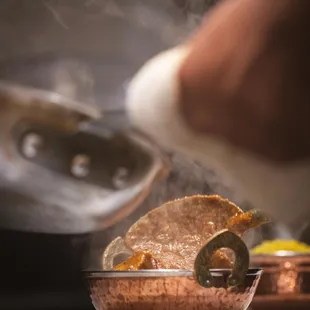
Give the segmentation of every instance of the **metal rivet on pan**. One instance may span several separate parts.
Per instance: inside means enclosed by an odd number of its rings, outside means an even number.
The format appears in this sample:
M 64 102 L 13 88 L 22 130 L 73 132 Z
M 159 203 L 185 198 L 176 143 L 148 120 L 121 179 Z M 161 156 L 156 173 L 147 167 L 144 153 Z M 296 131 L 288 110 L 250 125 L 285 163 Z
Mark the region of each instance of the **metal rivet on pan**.
M 40 150 L 43 146 L 44 145 L 44 141 L 43 137 L 36 133 L 28 133 L 23 137 L 21 145 L 21 151 L 24 156 L 28 158 L 35 158 L 38 154 Z
M 117 169 L 113 177 L 112 181 L 114 186 L 119 189 L 124 187 L 128 179 L 129 175 L 129 171 L 127 168 L 121 167 Z
M 77 154 L 73 159 L 71 165 L 71 174 L 77 178 L 83 178 L 87 176 L 89 174 L 90 170 L 91 163 L 91 159 L 88 155 L 82 154 Z

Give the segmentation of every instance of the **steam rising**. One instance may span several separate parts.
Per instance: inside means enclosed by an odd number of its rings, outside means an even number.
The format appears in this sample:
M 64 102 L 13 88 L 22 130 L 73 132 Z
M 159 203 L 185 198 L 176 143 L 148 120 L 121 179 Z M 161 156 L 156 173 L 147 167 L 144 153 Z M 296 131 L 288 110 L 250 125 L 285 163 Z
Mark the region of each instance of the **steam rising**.
M 2 47 L 0 55 L 0 78 L 30 86 L 59 92 L 73 99 L 92 104 L 96 104 L 102 109 L 122 106 L 124 97 L 124 85 L 149 58 L 162 51 L 177 45 L 188 37 L 199 24 L 208 8 L 216 0 L 77 0 L 71 1 L 49 0 L 38 1 L 28 0 L 19 1 L 9 0 L 3 0 L 0 4 L 0 26 L 3 30 L 0 35 L 0 43 Z
M 79 4 L 78 8 L 88 15 L 86 15 L 80 18 L 90 19 L 99 18 L 117 20 L 127 28 L 122 31 L 128 43 L 126 48 L 122 49 L 121 57 L 124 59 L 134 57 L 141 66 L 146 58 L 144 55 L 152 55 L 160 50 L 165 49 L 183 42 L 188 36 L 199 24 L 207 8 L 212 2 L 204 0 L 188 0 L 184 1 L 176 0 L 165 1 L 161 0 L 154 1 L 148 0 L 128 0 L 124 1 L 116 0 L 89 0 Z M 52 73 L 54 84 L 54 91 L 73 99 L 80 100 L 92 104 L 95 102 L 94 79 L 90 70 L 85 63 L 70 58 L 69 60 L 61 61 L 54 66 Z M 72 26 L 68 17 L 68 11 L 73 9 L 60 1 L 50 0 L 44 0 L 43 4 L 54 20 L 56 24 L 66 30 L 70 30 Z M 145 40 L 139 39 L 139 33 L 132 30 L 137 29 L 146 33 L 151 33 L 158 39 L 157 46 L 151 51 L 148 45 L 153 44 Z M 122 81 L 122 83 L 114 93 L 112 100 L 118 97 L 119 93 L 124 94 L 126 81 Z M 115 43 L 111 42 L 111 45 L 115 44 L 115 50 L 119 44 L 116 39 Z M 110 23 L 104 23 L 109 27 Z M 113 30 L 113 26 L 111 26 L 111 33 Z M 83 93 L 86 89 L 87 95 Z M 135 72 L 130 72 L 130 75 Z
M 154 32 L 161 38 L 162 42 L 169 45 L 178 43 L 182 40 L 194 29 L 199 25 L 204 13 L 215 1 L 213 0 L 170 0 L 166 1 L 160 0 L 155 1 L 149 0 L 129 0 L 125 1 L 119 0 L 89 0 L 87 1 L 79 1 L 79 9 L 85 12 L 120 19 L 127 22 L 131 25 L 139 27 Z M 66 21 L 64 9 L 69 7 L 60 1 L 50 0 L 46 0 L 42 3 L 50 12 L 57 23 L 65 29 L 70 29 L 70 25 Z

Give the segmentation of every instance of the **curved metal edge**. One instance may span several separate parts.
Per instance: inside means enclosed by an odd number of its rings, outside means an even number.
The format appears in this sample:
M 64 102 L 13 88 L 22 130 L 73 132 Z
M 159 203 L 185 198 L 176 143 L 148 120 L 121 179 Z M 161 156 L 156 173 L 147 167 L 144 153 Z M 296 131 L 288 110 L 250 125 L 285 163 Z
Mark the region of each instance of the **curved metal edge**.
M 124 240 L 122 237 L 118 237 L 111 241 L 110 243 L 106 248 L 103 253 L 102 260 L 102 266 L 104 270 L 112 270 L 114 266 L 114 261 L 117 256 L 123 254 L 132 255 L 135 253 L 134 252 L 126 247 Z
M 132 184 L 127 188 L 114 191 L 104 197 L 105 191 L 99 198 L 104 199 L 104 203 L 99 206 L 98 199 L 94 196 L 94 206 L 90 205 L 77 205 L 69 199 L 70 205 L 66 201 L 67 206 L 56 201 L 48 194 L 44 200 L 41 195 L 39 200 L 29 202 L 33 207 L 40 208 L 39 212 L 35 212 L 29 216 L 22 216 L 14 217 L 14 221 L 10 221 L 4 220 L 0 223 L 2 228 L 33 232 L 65 234 L 82 234 L 101 230 L 113 225 L 129 215 L 143 202 L 152 189 L 154 183 L 162 179 L 168 174 L 170 167 L 168 159 L 155 144 L 142 135 L 130 131 L 124 134 L 136 147 L 142 150 L 150 156 L 150 165 L 146 171 Z M 15 88 L 10 84 L 7 89 L 6 84 L 0 82 L 0 95 L 4 94 L 10 99 L 10 92 L 13 91 L 18 98 L 22 96 L 22 92 L 18 93 L 19 87 Z M 40 169 L 36 173 L 45 173 L 45 177 L 49 180 L 54 176 L 44 169 Z M 99 193 L 100 188 L 94 188 L 90 197 Z M 23 213 L 24 208 L 17 205 L 16 210 Z M 25 98 L 20 101 L 21 105 L 26 104 L 28 99 Z M 71 181 L 62 177 L 63 185 Z M 33 90 L 37 92 L 50 95 L 50 92 Z M 31 98 L 36 98 L 36 95 L 30 93 Z M 45 206 L 44 213 L 41 209 L 41 205 Z M 25 88 L 28 93 L 32 88 Z M 10 212 L 16 212 L 10 208 Z M 51 103 L 48 100 L 47 104 Z M 69 106 L 68 111 L 71 111 Z
M 276 258 L 281 257 L 286 258 L 284 257 L 291 258 L 305 257 L 309 256 L 310 258 L 310 253 L 308 252 L 303 252 L 285 251 L 278 251 L 272 254 L 251 254 L 251 258 L 255 259 L 258 258 L 270 258 L 274 257 Z
M 109 270 L 105 271 L 93 271 L 87 270 L 83 271 L 83 272 L 87 278 L 97 278 L 101 279 L 108 278 L 133 278 L 164 277 L 193 277 L 193 271 L 187 270 L 170 269 L 168 270 L 159 269 L 157 270 L 150 270 L 128 271 L 113 271 Z M 220 277 L 228 275 L 231 273 L 231 269 L 210 269 L 210 274 L 211 272 L 212 277 Z M 245 276 L 260 276 L 263 271 L 261 268 L 250 268 Z
M 128 192 L 126 205 L 127 204 L 126 208 L 122 205 L 109 214 L 106 214 L 105 222 L 105 226 L 100 227 L 101 229 L 106 228 L 120 221 L 129 215 L 140 206 L 149 194 L 156 183 L 161 181 L 167 177 L 171 170 L 171 164 L 169 158 L 166 153 L 162 151 L 162 149 L 145 135 L 138 131 L 135 130 L 131 130 L 126 133 L 127 138 L 128 138 L 139 147 L 141 148 L 151 156 L 152 163 L 148 172 L 139 183 L 123 191 L 119 191 L 119 193 L 113 193 L 114 199 L 119 199 L 118 195 L 124 195 L 124 191 Z
M 250 261 L 250 256 L 247 247 L 240 237 L 225 228 L 224 230 L 220 231 L 213 236 L 209 240 L 201 249 L 196 257 L 194 264 L 194 275 L 197 282 L 202 286 L 206 288 L 212 287 L 212 276 L 209 269 L 212 257 L 219 250 L 223 248 L 228 248 L 232 250 L 235 254 L 235 258 L 233 268 L 231 274 L 228 279 L 228 285 L 233 287 L 242 284 L 247 273 L 249 267 Z
M 10 97 L 11 98 L 16 100 L 21 105 L 28 105 L 34 102 L 39 100 L 47 105 L 54 105 L 54 108 L 58 107 L 80 115 L 82 117 L 90 119 L 100 119 L 103 115 L 100 110 L 93 107 L 87 106 L 81 103 L 63 96 L 57 93 L 53 92 L 15 84 L 8 83 L 0 80 L 0 93 Z

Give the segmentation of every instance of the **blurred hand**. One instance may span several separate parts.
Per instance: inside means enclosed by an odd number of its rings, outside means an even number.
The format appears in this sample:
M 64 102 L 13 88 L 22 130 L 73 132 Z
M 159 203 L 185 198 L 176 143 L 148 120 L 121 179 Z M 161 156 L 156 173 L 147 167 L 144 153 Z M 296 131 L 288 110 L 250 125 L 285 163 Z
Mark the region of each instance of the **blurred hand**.
M 310 198 L 308 191 L 310 184 L 310 124 L 308 120 L 310 113 L 310 92 L 308 92 L 308 74 L 310 67 L 310 26 L 310 0 L 226 0 L 218 5 L 207 17 L 206 21 L 198 31 L 188 42 L 154 57 L 143 66 L 132 80 L 127 91 L 126 106 L 127 112 L 133 126 L 147 134 L 163 147 L 168 150 L 181 153 L 190 159 L 198 162 L 218 175 L 221 183 L 232 187 L 238 198 L 250 202 L 252 206 L 267 212 L 279 221 L 292 227 L 309 213 Z M 306 161 L 296 161 L 306 157 Z
M 299 159 L 310 156 L 310 90 L 310 1 L 300 0 L 228 0 L 217 6 L 188 44 L 190 52 L 180 70 L 180 105 L 182 114 L 190 126 L 198 132 L 217 135 L 236 145 L 273 160 L 282 161 Z

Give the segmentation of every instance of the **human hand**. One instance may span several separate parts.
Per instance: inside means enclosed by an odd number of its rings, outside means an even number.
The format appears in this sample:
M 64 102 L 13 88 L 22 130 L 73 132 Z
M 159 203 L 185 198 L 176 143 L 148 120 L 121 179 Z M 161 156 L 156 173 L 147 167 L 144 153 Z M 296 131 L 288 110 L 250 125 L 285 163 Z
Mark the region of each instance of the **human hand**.
M 222 183 L 232 184 L 237 196 L 250 202 L 254 207 L 267 211 L 281 222 L 288 224 L 299 221 L 308 211 L 310 200 L 307 190 L 310 185 L 310 148 L 309 144 L 310 124 L 308 120 L 310 94 L 307 89 L 307 75 L 310 59 L 310 47 L 306 46 L 310 40 L 309 23 L 310 1 L 298 0 L 275 0 L 271 1 L 253 0 L 227 0 L 211 11 L 205 22 L 195 35 L 182 45 L 158 55 L 146 63 L 132 80 L 127 93 L 126 107 L 130 120 L 135 127 L 144 132 L 168 150 L 181 152 L 191 159 L 199 162 L 218 175 Z M 298 162 L 305 158 L 309 160 Z
M 195 132 L 211 134 L 226 140 L 234 145 L 275 161 L 286 161 L 310 157 L 310 95 L 309 89 L 310 65 L 310 1 L 275 0 L 271 1 L 251 0 L 228 0 L 219 5 L 209 16 L 197 33 L 188 41 L 189 53 L 179 70 L 179 104 L 183 117 Z

